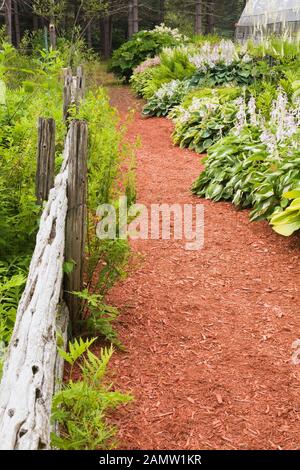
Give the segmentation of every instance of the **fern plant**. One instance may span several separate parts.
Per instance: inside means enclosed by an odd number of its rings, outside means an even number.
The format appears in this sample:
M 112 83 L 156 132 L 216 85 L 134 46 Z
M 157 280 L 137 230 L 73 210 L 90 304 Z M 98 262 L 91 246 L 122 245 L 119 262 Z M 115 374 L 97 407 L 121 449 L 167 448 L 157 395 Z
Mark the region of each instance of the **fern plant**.
M 73 365 L 87 352 L 79 366 L 82 374 L 81 380 L 74 382 L 71 378 L 53 398 L 52 413 L 52 420 L 58 424 L 60 429 L 60 435 L 52 433 L 52 446 L 64 450 L 108 450 L 116 447 L 116 427 L 108 423 L 107 418 L 108 412 L 132 400 L 132 396 L 112 389 L 112 385 L 106 381 L 107 370 L 114 348 L 102 349 L 99 357 L 92 353 L 89 349 L 94 340 L 89 340 L 76 342 L 70 345 L 70 355 L 66 356 Z
M 86 289 L 81 292 L 73 292 L 73 294 L 80 298 L 83 302 L 83 317 L 86 317 L 81 322 L 84 329 L 83 334 L 102 334 L 107 341 L 122 349 L 122 345 L 114 328 L 113 323 L 119 315 L 118 309 L 108 305 L 104 302 L 104 297 L 100 294 L 92 294 Z

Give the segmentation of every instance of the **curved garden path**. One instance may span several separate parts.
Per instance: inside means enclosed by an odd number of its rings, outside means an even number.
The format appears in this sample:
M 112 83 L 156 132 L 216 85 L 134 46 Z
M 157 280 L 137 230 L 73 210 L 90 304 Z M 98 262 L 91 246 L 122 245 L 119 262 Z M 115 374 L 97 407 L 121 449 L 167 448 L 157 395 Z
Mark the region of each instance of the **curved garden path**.
M 112 289 L 109 300 L 121 309 L 118 331 L 128 351 L 116 353 L 113 363 L 118 385 L 124 390 L 131 390 L 136 400 L 116 414 L 122 449 L 300 449 L 300 365 L 291 365 L 292 343 L 300 337 L 299 260 L 299 238 L 284 239 L 274 233 L 266 223 L 249 223 L 247 211 L 238 212 L 229 203 L 214 203 L 193 197 L 189 192 L 189 187 L 200 171 L 199 156 L 190 151 L 174 148 L 171 141 L 172 123 L 166 119 L 143 119 L 138 111 L 129 127 L 129 139 L 141 136 L 141 145 L 137 152 L 137 179 L 138 201 L 144 203 L 203 203 L 205 207 L 205 246 L 202 251 L 186 252 L 181 241 L 133 241 L 133 251 L 140 253 L 137 264 L 126 279 Z M 141 105 L 127 88 L 115 87 L 110 90 L 112 104 L 117 107 L 124 118 L 130 108 L 140 109 Z

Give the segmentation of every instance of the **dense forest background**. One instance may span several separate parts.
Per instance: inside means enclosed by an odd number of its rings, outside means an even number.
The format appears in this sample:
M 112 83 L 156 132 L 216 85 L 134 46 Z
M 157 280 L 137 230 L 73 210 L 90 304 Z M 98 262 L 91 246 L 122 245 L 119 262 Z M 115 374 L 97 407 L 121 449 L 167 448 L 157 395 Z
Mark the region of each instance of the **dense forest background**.
M 101 53 L 103 57 L 108 57 L 113 49 L 117 48 L 134 33 L 142 29 L 151 29 L 162 22 L 171 27 L 176 27 L 186 34 L 218 34 L 229 37 L 234 34 L 235 25 L 245 5 L 246 0 L 101 0 L 0 0 L 0 25 L 4 28 L 9 39 L 15 46 L 19 46 L 24 36 L 33 35 L 36 42 L 40 41 L 41 47 L 56 46 L 57 40 L 62 37 L 72 40 L 76 37 L 84 38 L 88 46 Z

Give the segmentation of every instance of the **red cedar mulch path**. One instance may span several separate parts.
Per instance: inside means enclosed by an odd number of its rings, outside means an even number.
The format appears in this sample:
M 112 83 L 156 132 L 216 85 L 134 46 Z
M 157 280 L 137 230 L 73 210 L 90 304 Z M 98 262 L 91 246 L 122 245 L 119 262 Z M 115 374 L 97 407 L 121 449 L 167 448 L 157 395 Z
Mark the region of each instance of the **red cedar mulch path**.
M 122 449 L 300 449 L 300 366 L 291 364 L 292 344 L 300 336 L 299 261 L 299 240 L 298 236 L 286 239 L 274 233 L 266 222 L 250 223 L 247 211 L 238 211 L 229 203 L 215 203 L 192 196 L 188 190 L 200 171 L 199 155 L 173 146 L 171 141 L 172 123 L 165 118 L 143 119 L 139 111 L 142 105 L 127 88 L 117 87 L 110 90 L 112 103 L 124 118 L 130 108 L 138 109 L 128 130 L 129 140 L 140 136 L 142 144 L 137 153 L 137 179 L 138 201 L 149 205 L 153 203 L 202 203 L 205 207 L 205 248 L 199 251 L 185 251 L 183 241 L 131 241 L 134 251 L 142 255 L 141 262 L 130 272 L 128 277 L 112 289 L 108 300 L 120 308 L 121 314 L 117 328 L 127 351 L 116 353 L 112 362 L 117 384 L 123 391 L 131 391 L 135 397 L 134 403 L 119 410 L 114 418 L 120 430 L 119 436 Z

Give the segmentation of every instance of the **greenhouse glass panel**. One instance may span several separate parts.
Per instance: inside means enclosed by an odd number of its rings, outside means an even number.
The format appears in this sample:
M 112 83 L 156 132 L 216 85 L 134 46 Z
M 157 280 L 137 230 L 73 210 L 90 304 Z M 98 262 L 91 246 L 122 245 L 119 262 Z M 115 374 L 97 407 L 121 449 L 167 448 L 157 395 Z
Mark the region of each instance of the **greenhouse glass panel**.
M 248 36 L 249 34 L 253 34 L 257 31 L 265 31 L 278 34 L 286 30 L 294 32 L 300 30 L 300 0 L 249 0 L 237 25 L 237 36 Z

